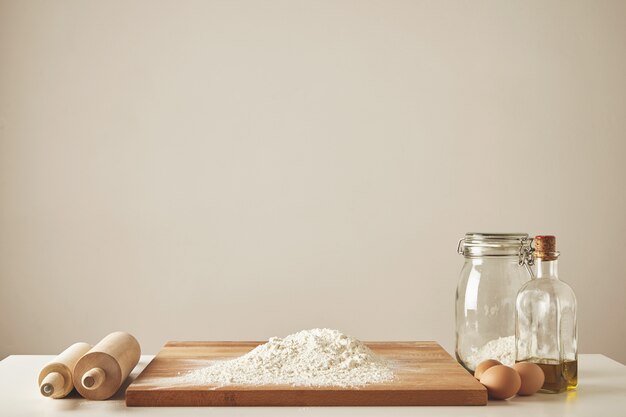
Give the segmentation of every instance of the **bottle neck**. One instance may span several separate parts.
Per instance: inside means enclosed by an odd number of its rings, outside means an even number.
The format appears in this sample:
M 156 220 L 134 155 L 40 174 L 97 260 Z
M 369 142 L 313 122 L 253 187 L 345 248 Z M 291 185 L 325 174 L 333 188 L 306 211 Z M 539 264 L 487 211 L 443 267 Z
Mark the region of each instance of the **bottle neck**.
M 558 260 L 554 259 L 555 260 L 544 260 L 540 259 L 536 259 L 536 278 L 549 278 L 558 279 Z

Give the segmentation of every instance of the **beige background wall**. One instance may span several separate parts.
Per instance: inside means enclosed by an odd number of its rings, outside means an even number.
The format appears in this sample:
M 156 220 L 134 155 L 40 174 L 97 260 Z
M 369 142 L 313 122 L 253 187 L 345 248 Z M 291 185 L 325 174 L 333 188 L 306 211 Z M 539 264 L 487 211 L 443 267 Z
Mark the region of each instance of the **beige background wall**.
M 562 253 L 561 276 L 574 287 L 579 300 L 581 351 L 603 353 L 626 363 L 626 256 L 626 2 L 622 1 L 187 1 L 41 2 L 0 0 L 0 355 L 56 352 L 78 339 L 94 342 L 111 330 L 124 329 L 135 334 L 149 354 L 169 339 L 262 339 L 320 325 L 338 328 L 363 339 L 435 339 L 451 350 L 454 337 L 454 293 L 462 259 L 455 252 L 457 241 L 466 231 L 521 231 L 558 234 Z

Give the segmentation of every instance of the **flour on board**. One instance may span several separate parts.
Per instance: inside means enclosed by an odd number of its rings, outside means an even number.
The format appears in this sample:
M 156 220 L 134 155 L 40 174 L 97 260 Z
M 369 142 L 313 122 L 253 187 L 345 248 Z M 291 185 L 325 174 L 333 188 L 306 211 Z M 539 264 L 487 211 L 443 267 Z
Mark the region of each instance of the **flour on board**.
M 255 385 L 282 384 L 296 386 L 330 386 L 353 387 L 386 382 L 394 379 L 394 374 L 386 362 L 372 351 L 359 340 L 332 329 L 311 329 L 292 334 L 284 338 L 273 337 L 267 343 L 260 345 L 243 356 L 229 360 L 211 362 L 207 367 L 194 370 L 180 376 L 180 382 L 197 385 L 225 386 L 230 385 Z

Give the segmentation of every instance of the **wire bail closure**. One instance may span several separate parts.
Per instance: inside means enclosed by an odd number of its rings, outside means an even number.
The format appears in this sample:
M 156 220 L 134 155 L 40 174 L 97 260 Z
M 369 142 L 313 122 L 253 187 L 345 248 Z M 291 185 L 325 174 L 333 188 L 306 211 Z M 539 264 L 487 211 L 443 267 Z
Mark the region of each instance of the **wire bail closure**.
M 524 238 L 521 240 L 521 244 L 519 252 L 518 264 L 521 266 L 525 266 L 529 273 L 532 279 L 536 278 L 531 267 L 534 265 L 534 256 L 533 254 L 535 250 L 532 244 L 533 244 L 534 238 Z

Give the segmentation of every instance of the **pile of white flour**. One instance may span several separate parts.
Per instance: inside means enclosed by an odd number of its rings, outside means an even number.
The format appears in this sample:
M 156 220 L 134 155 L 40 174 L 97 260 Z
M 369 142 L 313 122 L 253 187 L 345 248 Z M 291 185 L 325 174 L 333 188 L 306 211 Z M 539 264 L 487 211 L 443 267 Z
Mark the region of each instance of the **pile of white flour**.
M 512 366 L 515 362 L 515 354 L 516 350 L 515 341 L 515 337 L 513 334 L 512 336 L 502 337 L 490 341 L 480 348 L 475 350 L 468 356 L 466 365 L 473 369 L 475 369 L 478 364 L 488 359 L 494 359 L 505 365 Z
M 192 371 L 180 377 L 182 383 L 198 385 L 252 385 L 283 384 L 297 386 L 331 386 L 352 387 L 389 381 L 394 378 L 393 372 L 385 362 L 360 341 L 336 330 L 326 329 L 313 329 L 298 332 L 283 338 L 275 337 L 242 356 L 231 360 L 217 361 L 204 368 Z

